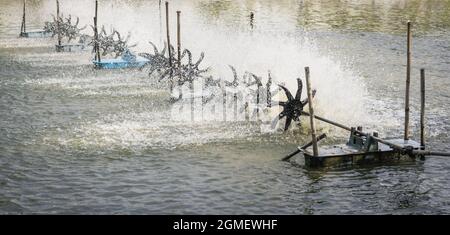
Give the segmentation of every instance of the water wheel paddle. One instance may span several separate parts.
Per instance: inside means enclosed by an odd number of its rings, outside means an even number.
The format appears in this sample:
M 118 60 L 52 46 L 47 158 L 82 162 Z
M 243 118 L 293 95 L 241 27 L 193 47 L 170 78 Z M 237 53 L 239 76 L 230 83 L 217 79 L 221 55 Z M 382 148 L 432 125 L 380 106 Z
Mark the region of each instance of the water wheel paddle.
M 284 91 L 286 95 L 288 100 L 284 102 L 282 101 L 274 103 L 275 105 L 279 105 L 283 107 L 283 111 L 272 121 L 272 128 L 275 128 L 278 121 L 283 118 L 286 118 L 285 126 L 283 131 L 287 131 L 292 121 L 298 121 L 302 113 L 304 106 L 310 101 L 307 99 L 301 100 L 302 91 L 303 87 L 303 81 L 298 77 L 297 82 L 298 86 L 295 98 L 291 93 L 285 86 L 281 85 L 278 86 Z M 315 94 L 317 92 L 313 89 L 313 98 Z

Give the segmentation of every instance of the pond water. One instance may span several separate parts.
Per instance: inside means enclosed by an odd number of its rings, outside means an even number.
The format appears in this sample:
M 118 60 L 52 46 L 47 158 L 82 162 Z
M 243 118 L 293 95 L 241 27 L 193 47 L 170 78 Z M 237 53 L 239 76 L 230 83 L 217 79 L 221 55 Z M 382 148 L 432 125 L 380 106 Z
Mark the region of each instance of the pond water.
M 301 156 L 288 163 L 279 160 L 308 140 L 307 118 L 302 118 L 303 125 L 285 133 L 272 130 L 264 123 L 202 118 L 191 121 L 191 113 L 170 102 L 168 89 L 141 70 L 95 70 L 92 65 L 90 52 L 54 53 L 55 39 L 26 39 L 18 37 L 22 15 L 22 1 L 0 0 L 0 213 L 151 214 L 421 214 L 450 214 L 450 160 L 440 157 L 430 157 L 423 161 L 402 164 L 327 170 L 305 169 Z M 182 12 L 182 46 L 191 50 L 197 59 L 201 51 L 206 55 L 201 66 L 210 67 L 211 76 L 232 80 L 232 73 L 227 65 L 233 65 L 241 76 L 246 70 L 265 77 L 269 69 L 275 80 L 295 91 L 297 77 L 304 78 L 304 66 L 310 66 L 312 83 L 317 92 L 316 110 L 320 114 L 351 126 L 361 125 L 370 131 L 378 131 L 380 136 L 401 137 L 403 132 L 406 55 L 406 21 L 413 22 L 413 58 L 411 92 L 411 129 L 414 138 L 419 139 L 419 68 L 425 68 L 427 77 L 427 144 L 433 150 L 450 151 L 450 77 L 450 0 L 319 0 L 170 0 L 172 38 L 175 39 L 176 9 Z M 164 6 L 157 1 L 104 0 L 99 2 L 99 24 L 131 35 L 130 42 L 139 44 L 132 50 L 139 52 L 150 51 L 149 40 L 160 46 L 164 41 Z M 41 29 L 46 21 L 51 20 L 56 8 L 54 0 L 27 0 L 27 29 Z M 62 14 L 80 17 L 80 25 L 90 25 L 94 12 L 94 0 L 60 0 Z M 323 143 L 330 144 L 344 142 L 348 133 L 319 123 L 319 132 L 330 135 Z M 253 28 L 249 15 L 254 12 Z M 88 26 L 84 33 L 93 34 Z

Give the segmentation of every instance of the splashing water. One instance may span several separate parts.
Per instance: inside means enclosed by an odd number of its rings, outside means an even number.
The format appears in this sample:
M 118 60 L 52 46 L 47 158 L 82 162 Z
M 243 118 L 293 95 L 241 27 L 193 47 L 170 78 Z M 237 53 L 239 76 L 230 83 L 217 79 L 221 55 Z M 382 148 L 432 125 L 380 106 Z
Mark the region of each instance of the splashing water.
M 272 131 L 265 123 L 233 120 L 233 108 L 228 108 L 227 122 L 223 122 L 219 108 L 202 119 L 190 121 L 191 110 L 188 106 L 169 102 L 170 95 L 166 86 L 139 70 L 96 70 L 92 68 L 90 52 L 53 54 L 55 39 L 33 40 L 19 38 L 21 1 L 4 0 L 0 9 L 0 111 L 0 213 L 231 213 L 257 214 L 404 213 L 448 213 L 448 181 L 449 162 L 438 158 L 406 165 L 331 171 L 311 171 L 278 161 L 281 157 L 309 139 L 308 118 L 302 117 L 303 127 L 285 133 Z M 401 27 L 398 22 L 411 7 L 408 1 L 330 1 L 336 4 L 305 0 L 255 1 L 215 1 L 193 0 L 189 1 L 171 1 L 171 12 L 182 10 L 182 46 L 191 50 L 196 59 L 203 50 L 207 56 L 201 66 L 211 66 L 210 75 L 232 81 L 232 73 L 228 65 L 235 66 L 240 77 L 246 70 L 262 77 L 264 84 L 269 69 L 275 83 L 284 83 L 293 94 L 297 89 L 296 78 L 304 78 L 304 66 L 310 66 L 312 84 L 317 91 L 315 106 L 318 114 L 350 126 L 360 125 L 393 130 L 401 123 L 404 80 L 403 35 L 398 36 Z M 442 38 L 420 37 L 414 40 L 417 53 L 428 57 L 414 60 L 430 69 L 427 85 L 439 95 L 427 96 L 429 143 L 441 149 L 448 149 L 449 115 L 444 103 L 448 103 L 448 65 L 448 32 Z M 149 40 L 161 46 L 165 37 L 161 34 L 158 1 L 115 1 L 100 1 L 99 23 L 116 29 L 124 34 L 131 33 L 130 43 L 138 42 L 135 52 L 150 52 Z M 445 1 L 419 1 L 420 12 L 431 10 L 433 17 L 418 13 L 418 22 L 430 22 L 431 28 L 449 29 L 445 23 Z M 61 13 L 80 16 L 80 25 L 92 24 L 93 0 L 61 0 Z M 30 1 L 29 29 L 40 28 L 55 10 L 54 0 Z M 318 122 L 321 133 L 327 132 L 326 144 L 338 143 L 347 135 Z M 250 9 L 255 13 L 255 28 L 250 32 L 247 20 Z M 269 122 L 279 111 L 275 106 L 262 119 Z M 171 37 L 175 39 L 175 14 L 171 14 Z M 361 13 L 372 13 L 369 18 L 354 16 Z M 274 100 L 286 100 L 281 92 Z M 412 91 L 417 90 L 417 83 L 412 82 Z M 425 26 L 419 26 L 422 33 L 427 33 Z M 314 30 L 315 25 L 327 31 Z
M 370 116 L 365 110 L 368 106 L 365 97 L 367 92 L 362 81 L 349 69 L 343 67 L 340 62 L 320 52 L 316 45 L 309 38 L 308 34 L 302 31 L 292 34 L 273 34 L 257 31 L 249 33 L 244 31 L 236 33 L 226 28 L 220 29 L 206 25 L 195 25 L 195 19 L 183 24 L 182 36 L 182 46 L 191 50 L 195 59 L 203 51 L 207 54 L 202 66 L 210 68 L 210 73 L 213 77 L 230 81 L 233 79 L 231 71 L 227 65 L 234 65 L 240 77 L 247 71 L 262 77 L 265 84 L 267 77 L 266 75 L 270 70 L 275 84 L 284 84 L 292 92 L 296 91 L 296 78 L 304 79 L 304 67 L 309 66 L 311 70 L 312 87 L 318 91 L 315 101 L 315 105 L 317 114 L 332 118 L 337 121 L 350 125 L 363 125 L 371 121 Z M 146 91 L 131 90 L 121 91 L 113 87 L 130 86 L 131 79 L 118 83 L 105 82 L 86 84 L 70 85 L 72 90 L 78 86 L 80 92 L 84 95 L 91 95 L 98 94 L 111 95 L 115 93 L 133 95 L 144 95 Z M 139 51 L 151 51 L 150 45 L 145 42 L 149 39 L 156 41 L 155 35 L 159 34 L 157 25 L 153 24 L 151 28 L 138 24 L 136 29 L 131 33 L 131 41 L 140 42 L 134 50 Z M 101 15 L 99 24 L 108 22 L 113 27 L 122 31 L 135 21 L 151 18 L 153 22 L 159 20 L 155 18 L 155 14 L 141 14 L 129 14 L 136 16 L 118 21 L 115 17 L 116 13 L 112 10 L 109 14 Z M 263 117 L 266 121 L 273 119 L 279 112 L 279 108 L 273 108 Z M 121 13 L 136 10 L 127 4 L 112 1 L 112 5 L 119 4 L 121 8 Z M 177 113 L 177 117 L 186 120 L 190 120 L 190 109 L 181 109 L 181 113 Z M 87 58 L 65 55 L 76 63 L 81 64 L 88 62 Z M 69 2 L 64 4 L 63 9 L 69 9 L 78 13 L 76 4 Z M 285 100 L 284 94 L 280 93 L 274 100 Z M 232 121 L 232 111 L 230 107 L 227 120 Z M 138 130 L 134 128 L 124 129 L 127 133 Z M 95 91 L 101 87 L 109 87 L 100 91 Z M 310 125 L 304 122 L 308 119 L 302 119 L 305 127 Z M 155 8 L 151 7 L 151 13 L 155 13 Z M 109 8 L 108 4 L 100 9 Z M 325 124 L 318 127 L 328 128 Z M 306 87 L 304 86 L 304 98 L 306 93 Z M 212 120 L 221 120 L 214 116 Z M 45 9 L 53 9 L 51 5 Z M 87 18 L 80 15 L 81 20 Z M 87 23 L 82 20 L 80 25 Z M 110 131 L 104 134 L 112 135 Z M 268 129 L 263 126 L 261 130 Z
M 251 72 L 263 78 L 263 84 L 267 83 L 267 74 L 270 70 L 275 84 L 284 84 L 293 93 L 297 88 L 296 78 L 304 79 L 304 67 L 310 66 L 313 88 L 318 91 L 315 101 L 315 105 L 318 113 L 327 117 L 333 117 L 335 120 L 352 125 L 370 122 L 370 116 L 364 111 L 367 107 L 364 98 L 367 94 L 364 84 L 351 70 L 347 70 L 337 61 L 320 53 L 314 43 L 309 40 L 307 35 L 301 34 L 289 37 L 285 35 L 269 35 L 261 33 L 245 34 L 234 34 L 227 32 L 202 29 L 201 37 L 190 38 L 195 42 L 193 51 L 205 51 L 206 55 L 204 65 L 211 68 L 210 72 L 213 77 L 232 81 L 233 75 L 228 65 L 236 66 L 238 77 L 242 77 L 245 72 Z M 274 99 L 283 101 L 287 98 L 281 93 Z M 303 98 L 306 93 L 306 86 L 303 87 Z M 271 112 L 272 118 L 279 113 Z M 224 39 L 223 35 L 228 35 Z M 212 44 L 208 42 L 216 42 Z

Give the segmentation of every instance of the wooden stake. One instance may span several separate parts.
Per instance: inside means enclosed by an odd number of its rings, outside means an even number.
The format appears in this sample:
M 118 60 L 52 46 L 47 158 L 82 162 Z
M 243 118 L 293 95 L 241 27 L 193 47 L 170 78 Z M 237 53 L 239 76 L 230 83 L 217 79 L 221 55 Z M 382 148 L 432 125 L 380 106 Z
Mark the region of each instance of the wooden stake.
M 420 87 L 421 89 L 421 105 L 420 124 L 420 130 L 421 148 L 424 149 L 425 149 L 425 136 L 424 132 L 425 126 L 425 69 L 421 69 L 420 73 L 421 75 L 420 79 L 421 79 Z
M 245 110 L 245 120 L 248 121 L 249 121 L 250 117 L 249 112 L 249 103 L 247 102 L 245 102 L 244 110 L 245 108 L 244 112 Z
M 61 46 L 61 37 L 60 26 L 59 21 L 60 17 L 60 13 L 59 0 L 56 0 L 57 8 L 57 25 L 58 41 L 58 46 Z
M 299 148 L 294 152 L 286 156 L 281 159 L 283 161 L 287 161 L 291 158 L 304 150 L 309 147 L 313 145 L 313 141 L 310 142 L 304 145 Z M 326 138 L 326 134 L 321 134 L 316 140 L 317 142 L 325 138 Z
M 165 4 L 166 10 L 166 28 L 167 44 L 168 48 L 169 64 L 171 70 L 170 71 L 170 78 L 169 76 L 170 82 L 170 92 L 172 93 L 174 86 L 174 84 L 172 78 L 173 75 L 172 70 L 172 55 L 170 39 L 170 35 L 169 16 L 169 4 L 166 0 Z
M 202 89 L 201 93 L 202 91 L 201 104 L 201 121 L 205 120 L 204 119 L 204 105 L 205 101 L 204 92 L 205 87 L 203 86 L 202 85 Z
M 250 27 L 253 31 L 254 25 L 254 12 L 251 12 L 250 15 Z
M 94 53 L 94 60 L 99 61 L 98 55 L 97 51 L 98 53 L 98 35 L 97 24 L 97 20 L 96 16 L 93 17 L 94 23 L 94 51 L 95 55 Z
M 310 72 L 309 67 L 305 67 L 305 74 L 307 86 L 308 103 L 310 116 L 310 120 L 311 132 L 313 147 L 313 156 L 317 157 L 319 153 L 318 152 L 317 140 L 316 133 L 315 122 L 314 115 L 313 98 L 311 90 L 310 76 Z
M 227 120 L 227 93 L 225 85 L 223 88 L 223 121 L 226 122 Z
M 176 14 L 177 12 L 177 43 L 178 61 L 178 66 L 180 69 L 181 65 L 181 34 L 180 17 L 181 11 L 177 11 Z
M 181 70 L 181 16 L 180 18 L 181 11 L 177 11 L 176 14 L 177 12 L 177 54 L 178 62 L 177 64 L 179 72 L 179 79 L 183 80 Z M 194 86 L 193 81 L 189 81 L 192 95 L 193 96 L 194 90 Z M 194 112 L 192 109 L 192 117 L 193 119 L 193 114 Z M 194 102 L 193 100 L 192 103 Z M 191 98 L 193 99 L 195 98 Z
M 404 126 L 405 124 L 404 136 L 404 140 L 408 140 L 409 138 L 409 115 L 410 107 L 409 103 L 410 83 L 411 62 L 411 46 L 412 42 L 411 35 L 411 22 L 407 22 L 407 61 L 406 82 L 405 103 L 405 121 Z
M 256 101 L 257 105 L 256 109 L 257 115 L 257 120 L 259 120 L 259 113 L 260 109 L 259 111 L 260 97 L 260 87 L 263 85 L 259 83 L 257 83 L 257 95 L 256 99 L 257 99 Z
M 272 80 L 271 76 L 271 72 L 269 70 L 268 75 L 268 80 L 266 85 L 267 103 L 267 107 L 269 107 L 269 108 L 273 105 L 271 104 L 272 102 L 272 96 L 270 88 L 271 88 Z
M 94 31 L 95 42 L 94 46 L 96 54 L 96 58 L 98 62 L 101 62 L 101 58 L 100 54 L 98 38 L 98 1 L 96 0 L 95 5 L 95 9 L 94 26 Z
M 162 11 L 161 6 L 162 0 L 159 0 L 159 12 L 160 28 L 160 44 L 162 44 L 162 39 L 163 31 L 162 27 L 163 29 L 162 22 Z
M 24 0 L 23 5 L 23 16 L 22 20 L 21 33 L 26 33 L 26 0 Z
M 170 38 L 170 34 L 169 17 L 169 4 L 166 0 L 165 4 L 166 8 L 166 30 L 167 42 L 169 57 L 169 64 L 171 68 L 172 66 L 172 56 Z

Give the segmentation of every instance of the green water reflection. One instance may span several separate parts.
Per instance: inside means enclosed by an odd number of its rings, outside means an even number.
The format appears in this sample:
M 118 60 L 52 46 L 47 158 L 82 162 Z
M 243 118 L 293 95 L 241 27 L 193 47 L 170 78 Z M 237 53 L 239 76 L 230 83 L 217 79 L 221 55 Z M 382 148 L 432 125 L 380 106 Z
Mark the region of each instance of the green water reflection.
M 409 20 L 416 24 L 416 32 L 420 34 L 437 33 L 445 33 L 450 27 L 450 0 L 398 0 L 388 1 L 366 0 L 359 1 L 327 0 L 305 0 L 301 1 L 289 0 L 274 1 L 268 0 L 247 0 L 241 1 L 219 0 L 217 1 L 198 1 L 198 9 L 207 21 L 223 21 L 228 24 L 239 24 L 243 17 L 247 17 L 249 11 L 254 11 L 259 19 L 260 27 L 264 27 L 264 23 L 271 21 L 279 21 L 285 23 L 281 18 L 286 17 L 290 18 L 297 27 L 308 29 L 332 29 L 358 31 L 391 33 L 396 34 L 404 32 L 404 23 Z

